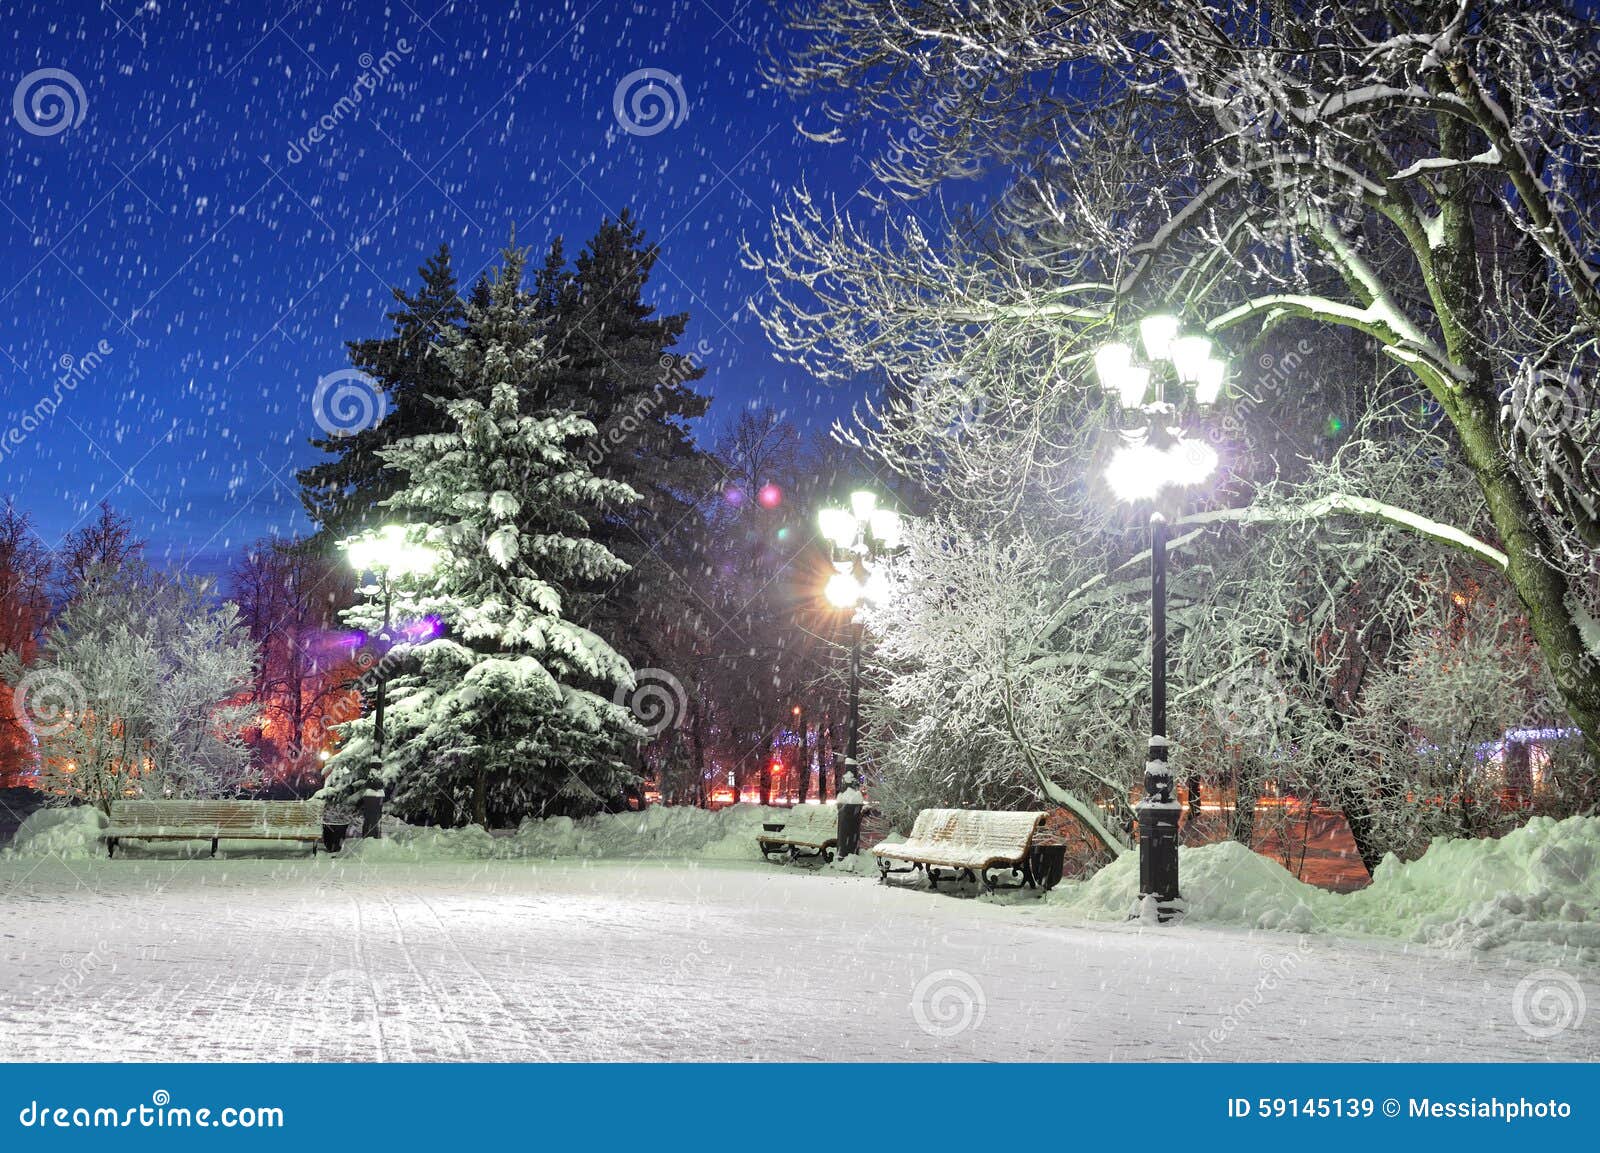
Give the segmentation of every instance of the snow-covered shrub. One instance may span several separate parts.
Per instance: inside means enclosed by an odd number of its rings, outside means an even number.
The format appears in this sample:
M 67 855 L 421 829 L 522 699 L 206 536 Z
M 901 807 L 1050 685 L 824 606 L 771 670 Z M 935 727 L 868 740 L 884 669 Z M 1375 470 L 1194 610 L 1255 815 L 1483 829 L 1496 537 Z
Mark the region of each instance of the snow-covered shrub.
M 1490 590 L 1476 588 L 1438 596 L 1413 622 L 1394 663 L 1379 668 L 1366 680 L 1350 725 L 1353 771 L 1366 770 L 1371 817 L 1386 850 L 1405 858 L 1417 857 L 1435 838 L 1479 835 L 1508 829 L 1522 816 L 1518 802 L 1508 809 L 1501 798 L 1508 781 L 1496 758 L 1503 734 L 1534 719 L 1560 716 L 1542 672 L 1542 663 L 1520 616 Z
M 230 795 L 254 782 L 243 733 L 259 711 L 246 700 L 258 650 L 241 626 L 236 605 L 215 602 L 204 583 L 133 567 L 120 572 L 103 569 L 91 573 L 44 637 L 37 660 L 25 668 L 12 652 L 0 659 L 0 671 L 14 687 L 18 710 L 37 741 L 40 768 L 38 786 L 53 803 L 87 802 L 105 810 L 111 800 L 127 796 L 194 798 Z

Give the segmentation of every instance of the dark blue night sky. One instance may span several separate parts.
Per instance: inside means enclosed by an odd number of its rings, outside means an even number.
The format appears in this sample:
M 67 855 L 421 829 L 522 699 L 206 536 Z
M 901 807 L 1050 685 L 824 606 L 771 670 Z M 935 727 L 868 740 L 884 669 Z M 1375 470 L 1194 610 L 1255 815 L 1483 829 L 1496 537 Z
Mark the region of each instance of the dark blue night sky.
M 314 458 L 311 399 L 319 377 L 345 367 L 344 340 L 383 332 L 391 284 L 414 285 L 415 267 L 442 239 L 451 242 L 464 283 L 494 259 L 514 223 L 519 241 L 540 250 L 559 232 L 573 253 L 606 215 L 630 206 L 664 250 L 653 281 L 659 306 L 693 313 L 687 344 L 704 350 L 713 430 L 745 403 L 770 402 L 803 423 L 832 420 L 854 398 L 818 389 L 774 359 L 745 303 L 760 284 L 738 259 L 740 235 L 762 240 L 773 201 L 798 182 L 846 201 L 869 177 L 850 152 L 807 142 L 793 128 L 803 109 L 763 86 L 757 69 L 776 17 L 761 0 L 547 4 L 258 0 L 239 4 L 75 0 L 2 5 L 6 94 L 39 69 L 64 69 L 82 86 L 81 121 L 25 129 L 11 101 L 0 124 L 0 369 L 5 409 L 0 439 L 0 496 L 13 496 L 52 544 L 107 498 L 151 539 L 153 557 L 216 572 L 253 538 L 304 529 L 292 472 Z M 683 122 L 646 136 L 622 131 L 612 109 L 618 81 L 643 67 L 680 77 L 688 108 Z M 61 404 L 35 428 L 23 417 L 60 391 Z M 338 120 L 319 142 L 307 136 L 325 114 Z M 355 95 L 356 112 L 335 113 L 341 97 Z

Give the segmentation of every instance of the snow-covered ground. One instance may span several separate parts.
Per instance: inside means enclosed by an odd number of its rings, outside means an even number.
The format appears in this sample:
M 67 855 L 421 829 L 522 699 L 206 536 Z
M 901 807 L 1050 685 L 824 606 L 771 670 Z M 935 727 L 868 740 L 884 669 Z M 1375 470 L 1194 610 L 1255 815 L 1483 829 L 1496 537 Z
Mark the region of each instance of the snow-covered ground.
M 1159 928 L 1130 923 L 1084 924 L 1056 902 L 993 902 L 878 885 L 872 877 L 748 862 L 636 859 L 405 860 L 397 845 L 370 859 L 258 855 L 228 859 L 74 859 L 63 853 L 0 860 L 0 1060 L 182 1060 L 845 1059 L 1600 1060 L 1600 986 L 1595 969 L 1547 970 L 1508 955 L 1193 923 Z M 1552 1029 L 1551 997 L 1588 1008 Z

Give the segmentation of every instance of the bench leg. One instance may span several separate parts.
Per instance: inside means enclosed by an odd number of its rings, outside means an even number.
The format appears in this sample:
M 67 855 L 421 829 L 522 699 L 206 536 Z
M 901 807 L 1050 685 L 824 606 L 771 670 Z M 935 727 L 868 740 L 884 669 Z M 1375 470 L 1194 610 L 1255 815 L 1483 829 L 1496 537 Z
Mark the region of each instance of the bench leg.
M 210 857 L 215 857 L 218 847 L 218 839 L 214 837 L 211 841 Z
M 107 838 L 108 859 L 114 858 L 115 847 L 117 842 L 115 838 Z

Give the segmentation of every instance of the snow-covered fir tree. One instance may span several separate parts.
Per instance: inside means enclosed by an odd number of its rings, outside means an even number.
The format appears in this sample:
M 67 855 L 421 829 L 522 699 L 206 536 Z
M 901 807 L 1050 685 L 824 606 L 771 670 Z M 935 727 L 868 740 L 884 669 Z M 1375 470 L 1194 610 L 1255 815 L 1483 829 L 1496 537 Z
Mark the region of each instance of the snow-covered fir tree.
M 641 732 L 614 697 L 633 682 L 632 669 L 610 644 L 566 615 L 577 590 L 602 590 L 626 573 L 626 565 L 590 536 L 591 521 L 607 506 L 636 499 L 631 487 L 595 476 L 576 450 L 593 426 L 571 411 L 524 411 L 524 398 L 549 366 L 530 298 L 522 289 L 523 253 L 511 248 L 498 275 L 468 308 L 467 323 L 439 351 L 463 397 L 447 402 L 449 430 L 411 437 L 381 451 L 384 461 L 406 477 L 400 489 L 383 503 L 393 518 L 439 553 L 434 570 L 394 596 L 395 620 L 436 619 L 440 634 L 419 643 L 397 645 L 374 673 L 389 672 L 383 783 L 400 814 L 449 824 L 592 810 L 634 781 L 628 758 Z M 372 753 L 373 719 L 370 713 L 344 727 L 344 744 L 330 764 L 329 793 L 342 796 L 364 786 Z M 382 627 L 382 609 L 374 599 L 346 613 L 348 622 L 376 637 Z

